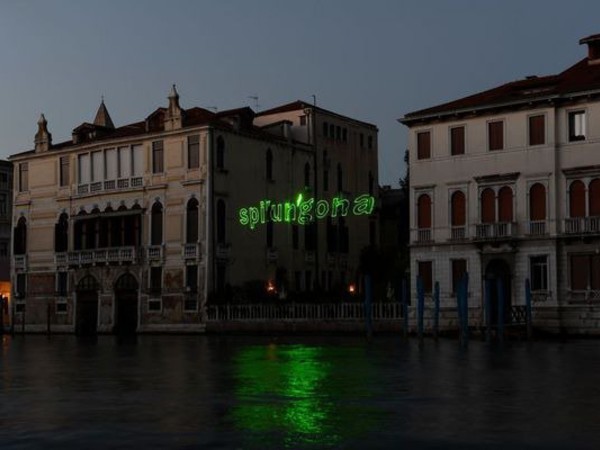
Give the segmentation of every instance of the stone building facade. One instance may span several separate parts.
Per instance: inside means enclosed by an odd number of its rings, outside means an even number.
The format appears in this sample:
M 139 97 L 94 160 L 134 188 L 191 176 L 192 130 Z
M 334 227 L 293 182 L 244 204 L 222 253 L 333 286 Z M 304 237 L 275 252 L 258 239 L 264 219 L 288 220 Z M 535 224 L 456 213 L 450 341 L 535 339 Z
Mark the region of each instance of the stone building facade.
M 406 114 L 400 121 L 408 127 L 411 175 L 410 204 L 411 211 L 412 293 L 416 293 L 415 274 L 421 274 L 426 292 L 431 293 L 435 281 L 439 282 L 442 303 L 449 311 L 456 308 L 455 294 L 458 281 L 465 271 L 470 275 L 469 304 L 474 324 L 483 324 L 486 286 L 497 286 L 497 281 L 502 279 L 506 320 L 511 321 L 511 306 L 525 305 L 525 283 L 529 278 L 533 292 L 534 326 L 555 332 L 600 333 L 600 299 L 600 124 L 600 34 L 579 41 L 588 46 L 588 56 L 557 75 L 529 77 L 438 106 Z M 500 293 L 489 287 L 492 311 L 496 311 Z
M 377 127 L 300 102 L 257 114 L 248 107 L 215 113 L 199 107 L 182 109 L 174 86 L 166 108 L 160 107 L 142 121 L 116 128 L 103 101 L 92 123 L 84 123 L 73 130 L 71 140 L 54 145 L 44 115 L 39 120 L 34 149 L 11 156 L 15 180 L 13 222 L 14 251 L 12 272 L 15 327 L 28 331 L 75 332 L 85 334 L 100 332 L 202 332 L 207 301 L 257 300 L 243 297 L 256 284 L 284 301 L 292 294 L 337 288 L 355 278 L 361 246 L 368 245 L 370 218 L 349 215 L 302 225 L 280 221 L 267 205 L 295 201 L 301 192 L 305 199 L 345 197 L 349 202 L 377 183 Z M 339 182 L 325 187 L 317 184 L 333 159 Z M 252 227 L 243 224 L 241 209 L 247 212 L 254 208 L 262 215 Z M 323 136 L 325 122 L 336 123 L 331 136 Z M 339 245 L 328 247 L 327 222 L 331 241 Z

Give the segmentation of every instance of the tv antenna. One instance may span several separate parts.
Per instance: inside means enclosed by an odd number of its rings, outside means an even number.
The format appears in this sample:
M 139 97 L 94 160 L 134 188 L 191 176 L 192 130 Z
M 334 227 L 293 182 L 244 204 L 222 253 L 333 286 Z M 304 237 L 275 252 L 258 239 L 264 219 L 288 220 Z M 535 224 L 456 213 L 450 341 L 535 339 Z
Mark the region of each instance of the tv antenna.
M 257 110 L 261 107 L 260 106 L 258 102 L 258 98 L 259 99 L 258 95 L 253 95 L 255 96 L 249 96 L 246 98 L 252 99 L 254 100 L 254 104 L 255 110 L 259 111 Z

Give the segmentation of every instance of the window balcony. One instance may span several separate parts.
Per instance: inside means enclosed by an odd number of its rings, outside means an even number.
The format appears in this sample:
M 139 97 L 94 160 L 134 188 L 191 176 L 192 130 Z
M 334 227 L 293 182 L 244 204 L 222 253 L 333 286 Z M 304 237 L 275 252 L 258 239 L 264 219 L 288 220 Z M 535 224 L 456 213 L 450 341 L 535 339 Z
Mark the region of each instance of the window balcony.
M 580 217 L 568 218 L 564 219 L 564 234 L 589 234 L 600 233 L 600 216 L 595 216 L 593 217 Z
M 517 228 L 516 223 L 512 222 L 504 222 L 500 223 L 494 223 L 476 224 L 476 233 L 475 240 L 494 240 L 510 238 L 514 237 L 516 233 Z
M 130 246 L 128 247 L 118 247 L 101 249 L 83 250 L 69 252 L 67 257 L 69 265 L 86 265 L 109 264 L 137 263 L 137 252 L 135 247 Z
M 187 243 L 182 245 L 182 255 L 185 260 L 193 260 L 197 261 L 201 260 L 201 243 Z
M 143 187 L 144 183 L 143 177 L 133 177 L 129 178 L 122 178 L 115 180 L 110 180 L 81 184 L 77 184 L 77 195 L 84 195 L 92 193 L 98 193 L 117 190 L 125 190 Z
M 466 226 L 453 226 L 452 228 L 451 226 L 451 231 L 450 240 L 453 241 L 461 241 L 466 239 L 467 235 L 467 230 Z
M 163 249 L 162 245 L 149 245 L 147 248 L 147 260 L 150 261 L 162 261 L 163 259 Z
M 15 270 L 18 270 L 23 271 L 27 270 L 27 255 L 14 255 L 14 266 Z
M 68 253 L 66 252 L 58 252 L 60 253 L 55 253 L 55 262 L 56 266 L 67 266 L 68 264 Z
M 546 221 L 544 220 L 541 220 L 537 221 L 529 221 L 528 226 L 528 235 L 531 236 L 542 236 L 547 234 L 546 227 Z
M 417 243 L 427 243 L 432 241 L 432 230 L 429 228 L 426 228 L 422 229 L 418 229 L 417 232 Z

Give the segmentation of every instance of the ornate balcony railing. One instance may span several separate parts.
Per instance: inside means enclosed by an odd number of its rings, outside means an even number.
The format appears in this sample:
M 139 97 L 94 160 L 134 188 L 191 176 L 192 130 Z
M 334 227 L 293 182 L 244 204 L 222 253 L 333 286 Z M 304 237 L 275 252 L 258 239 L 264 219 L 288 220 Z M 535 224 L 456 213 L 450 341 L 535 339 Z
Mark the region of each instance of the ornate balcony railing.
M 516 232 L 516 223 L 508 222 L 503 222 L 499 223 L 492 223 L 476 224 L 476 234 L 475 239 L 482 240 L 492 239 L 490 240 L 498 239 L 509 238 L 514 236 Z
M 147 260 L 150 261 L 161 261 L 163 258 L 163 249 L 162 245 L 151 245 L 147 247 Z
M 136 248 L 132 246 L 126 247 L 118 247 L 101 249 L 83 250 L 68 252 L 67 257 L 69 265 L 91 265 L 112 263 L 116 263 L 120 264 L 125 263 L 133 263 L 137 262 L 138 257 Z M 61 254 L 60 259 L 64 258 Z
M 417 242 L 422 243 L 431 242 L 432 238 L 432 230 L 429 228 L 425 229 L 418 229 L 417 232 Z
M 27 268 L 27 255 L 14 255 L 14 266 L 15 270 L 26 270 Z
M 591 217 L 580 217 L 568 218 L 564 219 L 564 233 L 569 234 L 600 233 L 600 216 L 593 216 Z
M 183 253 L 183 258 L 187 260 L 195 260 L 197 261 L 201 259 L 201 244 L 197 243 L 187 243 L 183 245 L 182 251 Z
M 77 186 L 77 194 L 82 195 L 93 193 L 97 193 L 105 191 L 121 190 L 133 188 L 143 187 L 144 183 L 143 177 L 131 177 L 129 178 L 122 178 L 115 180 L 108 180 L 96 182 L 79 184 Z
M 546 221 L 544 220 L 540 220 L 538 221 L 529 221 L 528 226 L 528 235 L 533 236 L 541 236 L 546 234 Z
M 466 239 L 466 226 L 455 226 L 451 227 L 451 234 L 450 239 L 453 241 L 457 241 Z

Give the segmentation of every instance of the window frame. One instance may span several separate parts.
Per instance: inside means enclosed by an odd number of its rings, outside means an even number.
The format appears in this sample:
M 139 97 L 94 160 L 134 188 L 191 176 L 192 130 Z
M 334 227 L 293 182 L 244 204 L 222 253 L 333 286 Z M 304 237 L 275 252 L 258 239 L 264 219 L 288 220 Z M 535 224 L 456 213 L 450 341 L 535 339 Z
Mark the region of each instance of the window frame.
M 18 192 L 29 192 L 29 185 L 28 178 L 29 180 L 28 171 L 29 173 L 28 166 L 28 162 L 20 162 L 18 168 L 19 168 L 18 181 Z
M 415 132 L 415 133 L 417 160 L 428 160 L 432 158 L 432 132 L 431 128 L 426 130 L 420 130 Z M 427 155 L 424 154 L 425 150 L 421 150 L 421 143 L 420 136 L 428 136 L 428 144 Z
M 156 175 L 157 174 L 164 174 L 164 140 L 158 140 L 156 141 L 152 141 L 151 145 L 152 159 L 152 174 Z
M 59 187 L 68 187 L 70 184 L 70 155 L 66 155 L 59 157 Z
M 494 119 L 486 122 L 487 145 L 488 151 L 501 151 L 506 149 L 506 132 L 505 119 Z M 500 124 L 502 128 L 500 136 L 501 142 L 501 146 L 497 148 L 492 148 L 492 126 L 498 125 L 496 124 Z
M 200 168 L 200 136 L 201 135 L 197 134 L 187 136 L 187 170 L 195 170 Z M 192 140 L 197 140 L 197 142 L 192 142 Z
M 533 147 L 546 145 L 547 139 L 547 117 L 546 113 L 539 113 L 535 114 L 527 115 L 527 144 L 529 147 Z M 542 123 L 543 129 L 541 134 L 542 142 L 532 142 L 535 135 L 532 134 L 533 130 L 532 124 L 532 120 L 541 117 L 542 119 Z
M 550 281 L 549 262 L 549 258 L 547 254 L 539 255 L 529 255 L 529 272 L 530 288 L 532 292 L 549 292 Z M 545 284 L 545 288 L 535 289 L 535 272 L 534 267 L 536 265 L 540 267 L 544 266 L 542 277 L 543 282 L 540 284 Z M 539 261 L 533 261 L 536 259 L 540 259 L 543 258 L 543 262 Z
M 578 109 L 567 110 L 567 142 L 576 142 L 585 141 L 587 138 L 588 125 L 587 112 L 587 108 L 578 108 Z M 583 135 L 574 135 L 575 120 L 574 119 L 576 115 L 582 115 L 583 117 L 582 125 L 583 129 Z
M 449 127 L 449 133 L 448 137 L 449 141 L 450 153 L 451 156 L 460 156 L 466 154 L 466 125 L 462 124 L 460 125 L 456 125 Z M 462 137 L 462 152 L 457 153 L 454 148 L 453 131 L 461 129 L 463 134 Z

